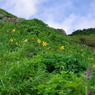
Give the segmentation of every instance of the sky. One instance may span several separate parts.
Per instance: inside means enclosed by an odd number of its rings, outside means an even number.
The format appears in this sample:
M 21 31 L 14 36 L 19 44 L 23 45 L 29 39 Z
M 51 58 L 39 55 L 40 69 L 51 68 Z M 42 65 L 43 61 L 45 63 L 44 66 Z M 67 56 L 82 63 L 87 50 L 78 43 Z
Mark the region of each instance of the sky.
M 15 15 L 20 18 L 31 19 L 36 18 L 43 21 L 44 23 L 48 24 L 48 26 L 52 27 L 57 29 L 57 28 L 65 30 L 66 34 L 70 34 L 76 30 L 82 29 L 95 28 L 95 0 L 0 0 L 0 8 L 1 8 L 14 15 Z

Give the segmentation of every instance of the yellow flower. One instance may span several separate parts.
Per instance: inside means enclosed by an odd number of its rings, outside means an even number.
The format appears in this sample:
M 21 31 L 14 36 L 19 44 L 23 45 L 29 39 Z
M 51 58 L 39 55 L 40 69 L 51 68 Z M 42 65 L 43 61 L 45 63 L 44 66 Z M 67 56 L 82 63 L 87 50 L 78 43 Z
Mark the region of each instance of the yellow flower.
M 27 39 L 22 42 L 28 42 L 28 39 Z
M 18 42 L 14 43 L 17 45 L 18 45 Z
M 15 40 L 11 39 L 8 41 L 12 42 Z
M 34 39 L 33 36 L 32 39 Z
M 17 30 L 13 29 L 12 32 L 15 32 Z
M 88 60 L 95 60 L 92 58 L 88 58 Z
M 92 66 L 95 67 L 95 65 Z
M 61 50 L 66 48 L 63 46 L 60 47 Z
M 45 42 L 44 41 L 42 45 L 45 46 L 48 44 Z
M 37 41 L 40 45 L 41 41 L 39 38 Z

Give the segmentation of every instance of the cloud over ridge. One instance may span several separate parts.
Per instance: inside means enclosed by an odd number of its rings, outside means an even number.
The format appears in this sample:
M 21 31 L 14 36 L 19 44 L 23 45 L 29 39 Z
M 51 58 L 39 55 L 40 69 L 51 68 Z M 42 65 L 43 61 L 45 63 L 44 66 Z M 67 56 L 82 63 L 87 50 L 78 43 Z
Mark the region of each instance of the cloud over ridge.
M 84 0 L 84 1 L 82 0 L 78 1 L 74 0 L 70 1 L 72 0 L 55 0 L 57 1 L 53 0 L 0 0 L 0 8 L 2 8 L 11 13 L 19 17 L 28 19 L 37 18 L 43 21 L 49 25 L 51 27 L 57 28 L 61 28 L 65 30 L 67 34 L 69 34 L 73 32 L 73 30 L 88 28 L 95 28 L 95 11 L 94 13 L 95 9 L 95 0 Z

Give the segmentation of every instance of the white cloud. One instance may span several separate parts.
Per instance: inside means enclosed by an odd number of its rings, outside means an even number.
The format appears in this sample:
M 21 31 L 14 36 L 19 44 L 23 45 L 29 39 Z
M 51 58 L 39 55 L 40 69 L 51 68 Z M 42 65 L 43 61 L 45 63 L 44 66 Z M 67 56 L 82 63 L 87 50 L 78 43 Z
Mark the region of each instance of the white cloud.
M 38 5 L 46 1 L 47 0 L 8 0 L 2 4 L 2 8 L 15 15 L 19 17 L 22 17 L 28 19 L 33 15 L 35 15 L 37 12 L 37 7 L 36 9 L 37 5 Z
M 72 28 L 75 21 L 77 17 L 73 14 L 72 13 L 69 17 L 65 17 L 65 19 L 60 23 L 59 23 L 54 20 L 53 19 L 52 15 L 50 18 L 50 14 L 46 22 L 47 24 L 48 22 L 49 26 L 56 28 L 60 28 L 65 30 L 67 34 L 69 34 L 73 31 Z
M 77 29 L 75 30 L 80 29 L 84 29 L 91 28 L 95 28 L 95 0 L 92 0 L 90 4 L 89 5 L 88 10 L 87 8 L 88 12 L 84 17 L 82 14 L 79 16 L 78 15 L 75 23 L 77 24 L 74 25 L 74 29 Z
M 80 29 L 94 28 L 95 28 L 95 19 L 89 18 L 88 14 L 87 16 L 78 16 L 80 15 L 71 14 L 70 16 L 65 18 L 62 22 L 63 23 L 59 23 L 54 20 L 53 19 L 52 15 L 51 18 L 49 14 L 49 18 L 50 18 L 52 19 L 47 19 L 46 23 L 50 24 L 48 25 L 55 28 L 60 28 L 65 30 L 67 34 L 71 34 L 73 31 Z
M 79 18 L 79 22 L 77 22 L 76 26 L 75 24 L 75 29 L 80 29 L 91 28 L 95 28 L 95 19 L 89 19 L 89 17 L 81 17 Z
M 88 5 L 91 5 L 87 8 L 88 12 L 89 13 L 82 15 L 84 14 L 80 14 L 70 13 L 69 16 L 64 15 L 64 19 L 63 19 L 61 23 L 55 20 L 57 19 L 54 19 L 54 15 L 51 13 L 52 14 L 47 14 L 46 18 L 47 17 L 46 23 L 50 24 L 48 25 L 55 28 L 61 28 L 65 30 L 67 34 L 71 34 L 74 30 L 83 29 L 91 28 L 95 28 L 95 0 L 91 0 L 93 1 Z M 69 7 L 73 6 L 72 5 L 71 2 Z M 59 15 L 63 16 L 62 14 Z

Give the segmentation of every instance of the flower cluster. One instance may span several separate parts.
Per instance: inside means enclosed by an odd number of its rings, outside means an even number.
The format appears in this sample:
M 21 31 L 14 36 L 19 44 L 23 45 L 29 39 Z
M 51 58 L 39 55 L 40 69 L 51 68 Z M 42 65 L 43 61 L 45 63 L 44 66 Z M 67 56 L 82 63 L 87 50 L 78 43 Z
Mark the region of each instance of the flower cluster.
M 91 71 L 90 66 L 89 64 L 86 72 L 86 79 L 89 80 L 91 79 Z
M 47 43 L 43 41 L 42 46 L 45 46 L 49 43 Z M 40 45 L 41 41 L 40 38 L 39 40 L 38 38 L 37 43 L 39 43 Z
M 91 68 L 89 63 L 88 66 L 86 73 L 87 86 L 87 91 L 88 95 L 92 95 L 92 91 L 90 86 L 91 74 Z

